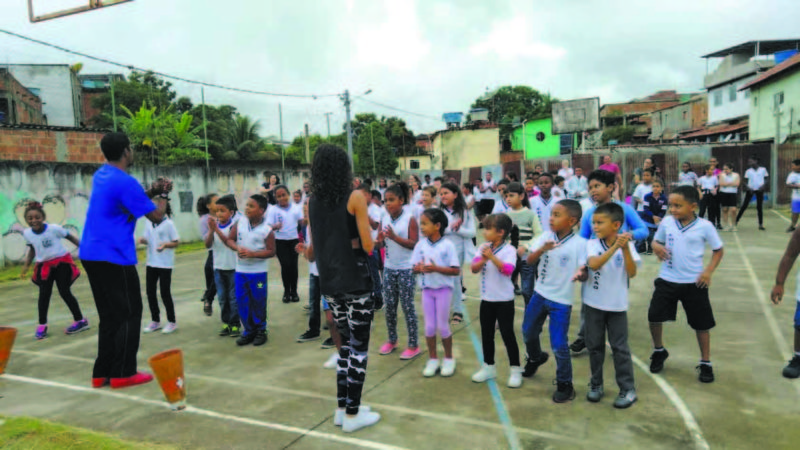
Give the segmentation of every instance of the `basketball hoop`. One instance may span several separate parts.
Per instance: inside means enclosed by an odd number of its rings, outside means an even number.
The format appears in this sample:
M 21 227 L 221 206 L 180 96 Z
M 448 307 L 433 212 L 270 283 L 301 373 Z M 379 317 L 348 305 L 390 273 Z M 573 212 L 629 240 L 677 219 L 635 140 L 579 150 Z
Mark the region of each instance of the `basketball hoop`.
M 28 0 L 28 5 L 29 19 L 31 23 L 36 23 L 90 11 L 133 1 L 134 0 L 74 0 L 75 7 L 47 12 L 37 15 L 34 10 L 34 4 L 35 0 Z M 84 5 L 77 6 L 82 3 Z

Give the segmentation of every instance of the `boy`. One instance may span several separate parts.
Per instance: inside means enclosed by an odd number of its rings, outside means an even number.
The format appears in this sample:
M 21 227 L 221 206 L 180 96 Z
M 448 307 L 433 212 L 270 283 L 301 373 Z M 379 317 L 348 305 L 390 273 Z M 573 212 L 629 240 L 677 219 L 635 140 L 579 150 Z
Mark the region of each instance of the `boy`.
M 704 168 L 705 174 L 697 180 L 697 185 L 701 198 L 699 216 L 704 218 L 707 210 L 708 214 L 708 219 L 713 225 L 718 222 L 719 207 L 717 203 L 717 194 L 719 186 L 719 181 L 718 177 L 714 175 L 714 167 L 707 164 Z
M 248 199 L 245 205 L 244 216 L 232 225 L 228 236 L 227 245 L 237 253 L 235 280 L 237 305 L 244 330 L 236 342 L 240 347 L 251 343 L 256 346 L 264 345 L 267 341 L 267 291 L 268 259 L 275 256 L 276 250 L 275 237 L 272 229 L 266 222 L 264 216 L 268 203 L 267 198 L 259 194 L 255 194 Z
M 624 220 L 624 209 L 615 203 L 605 203 L 595 209 L 592 220 L 594 231 L 598 238 L 587 242 L 587 251 L 588 281 L 582 285 L 582 298 L 585 317 L 585 337 L 590 359 L 591 377 L 587 400 L 591 402 L 599 402 L 604 395 L 603 382 L 603 365 L 605 357 L 606 331 L 612 351 L 617 382 L 620 392 L 613 404 L 615 408 L 626 409 L 637 401 L 634 382 L 632 357 L 628 344 L 628 324 L 627 317 L 629 280 L 635 276 L 641 259 L 633 246 L 631 233 L 618 233 Z
M 237 222 L 240 217 L 237 208 L 234 195 L 225 195 L 217 200 L 216 213 L 216 219 L 212 217 L 208 218 L 209 233 L 205 237 L 206 246 L 216 252 L 217 257 L 213 259 L 214 276 L 220 307 L 223 326 L 218 336 L 240 337 L 241 332 L 235 286 L 236 252 L 227 246 L 227 234 L 233 224 Z
M 787 178 L 786 184 L 788 188 L 792 189 L 791 203 L 792 217 L 791 226 L 785 231 L 790 232 L 795 232 L 797 222 L 800 215 L 800 158 L 792 161 L 791 165 L 792 171 Z
M 658 278 L 654 282 L 655 290 L 652 297 L 648 313 L 654 349 L 651 359 L 650 370 L 653 374 L 661 372 L 669 355 L 662 342 L 663 322 L 675 320 L 679 300 L 683 305 L 689 325 L 695 330 L 701 353 L 700 363 L 697 367 L 699 382 L 708 383 L 715 381 L 710 360 L 710 329 L 716 326 L 708 294 L 708 289 L 713 273 L 723 257 L 723 244 L 714 225 L 694 214 L 698 200 L 697 190 L 691 186 L 678 186 L 669 197 L 669 209 L 671 217 L 663 218 L 655 235 L 653 250 L 662 263 Z M 704 268 L 703 259 L 706 243 L 710 246 L 713 252 L 710 264 Z
M 499 200 L 495 201 L 491 214 L 502 214 L 507 212 L 510 208 L 505 201 L 505 197 L 507 190 L 509 182 L 507 179 L 501 179 L 497 184 L 496 190 L 499 196 Z
M 575 167 L 573 176 L 566 181 L 566 188 L 568 197 L 580 201 L 588 196 L 588 180 L 583 174 L 582 168 L 578 167 Z
M 553 200 L 552 191 L 554 183 L 553 176 L 549 173 L 545 172 L 539 176 L 538 183 L 540 194 L 537 196 L 530 199 L 530 208 L 537 216 L 544 232 L 550 231 L 550 225 L 549 225 L 552 207 L 555 203 Z
M 691 164 L 688 162 L 682 162 L 682 170 L 678 177 L 678 182 L 675 184 L 678 186 L 689 186 L 693 187 L 696 185 L 698 178 L 695 172 L 691 170 Z
M 800 231 L 795 231 L 790 241 L 780 262 L 776 277 L 775 285 L 772 290 L 771 295 L 772 302 L 777 305 L 781 303 L 784 293 L 784 283 L 795 261 L 800 253 Z M 798 282 L 798 289 L 796 294 L 797 304 L 794 320 L 794 355 L 782 372 L 782 375 L 787 378 L 794 379 L 800 377 L 800 282 Z M 792 166 L 800 166 L 799 161 L 795 160 Z M 798 277 L 800 280 L 800 273 Z
M 668 204 L 668 200 L 663 191 L 663 182 L 657 179 L 652 182 L 652 192 L 644 196 L 644 210 L 639 214 L 647 225 L 649 234 L 647 239 L 637 251 L 647 254 L 652 254 L 652 242 L 657 228 L 667 211 Z
M 744 176 L 747 180 L 747 186 L 746 195 L 743 203 L 739 210 L 736 220 L 736 226 L 752 200 L 753 196 L 756 196 L 757 206 L 757 210 L 759 226 L 759 230 L 764 231 L 763 222 L 763 207 L 764 187 L 766 184 L 766 179 L 769 175 L 765 168 L 759 166 L 759 158 L 754 155 L 748 158 L 748 164 L 749 168 L 746 171 Z
M 550 317 L 550 332 L 551 346 L 556 360 L 557 370 L 556 377 L 557 387 L 552 400 L 557 403 L 563 403 L 576 398 L 572 382 L 572 369 L 568 343 L 568 329 L 572 308 L 573 286 L 571 282 L 579 280 L 577 272 L 586 262 L 586 240 L 574 234 L 573 229 L 581 217 L 581 207 L 575 200 L 562 200 L 553 206 L 549 220 L 549 231 L 543 233 L 531 243 L 526 263 L 530 265 L 538 264 L 538 277 L 533 296 L 526 308 L 523 321 L 523 332 L 527 353 L 527 359 L 523 376 L 532 377 L 540 366 L 547 361 L 549 355 L 541 350 L 540 336 L 545 318 Z M 522 246 L 519 251 L 520 256 L 524 255 L 525 250 Z
M 636 211 L 640 213 L 644 211 L 644 197 L 652 191 L 652 187 L 653 173 L 651 169 L 646 169 L 642 172 L 641 183 L 637 185 L 632 195 L 633 206 L 635 207 Z

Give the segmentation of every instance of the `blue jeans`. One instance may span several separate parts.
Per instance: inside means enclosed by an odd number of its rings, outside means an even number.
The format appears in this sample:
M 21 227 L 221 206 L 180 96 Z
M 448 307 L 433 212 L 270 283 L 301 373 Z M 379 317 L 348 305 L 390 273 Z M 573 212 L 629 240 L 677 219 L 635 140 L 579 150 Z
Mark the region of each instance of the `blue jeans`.
M 546 317 L 550 317 L 549 327 L 552 350 L 557 364 L 556 378 L 558 382 L 572 382 L 572 370 L 570 352 L 568 344 L 568 331 L 572 306 L 554 302 L 543 297 L 535 292 L 526 308 L 523 321 L 523 332 L 528 358 L 537 359 L 542 353 L 540 341 L 540 336 Z
M 216 285 L 217 295 L 221 310 L 221 320 L 225 325 L 240 327 L 240 320 L 236 298 L 235 270 L 214 270 L 214 271 L 214 280 Z
M 311 274 L 309 276 L 309 303 L 311 307 L 309 317 L 309 330 L 318 333 L 320 330 L 321 314 L 320 310 L 321 304 L 321 296 L 319 276 Z
M 260 273 L 246 273 L 236 272 L 235 277 L 237 304 L 243 327 L 242 336 L 247 336 L 253 333 L 260 332 L 266 332 L 267 328 L 267 313 L 268 275 L 266 272 Z
M 527 264 L 524 259 L 520 263 L 520 282 L 522 294 L 524 300 L 524 304 L 527 306 L 534 292 L 535 278 L 535 266 Z

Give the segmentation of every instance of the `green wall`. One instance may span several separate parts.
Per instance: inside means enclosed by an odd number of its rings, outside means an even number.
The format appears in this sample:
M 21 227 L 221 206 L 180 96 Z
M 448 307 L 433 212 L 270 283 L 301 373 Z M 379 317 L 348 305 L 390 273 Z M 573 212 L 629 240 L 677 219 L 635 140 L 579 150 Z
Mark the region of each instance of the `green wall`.
M 556 157 L 560 155 L 560 135 L 552 135 L 552 118 L 543 118 L 529 121 L 514 130 L 511 135 L 512 150 L 525 151 L 524 159 L 530 159 L 549 157 Z M 539 141 L 536 136 L 541 132 L 544 136 L 544 140 Z M 573 135 L 573 147 L 576 143 L 575 138 Z

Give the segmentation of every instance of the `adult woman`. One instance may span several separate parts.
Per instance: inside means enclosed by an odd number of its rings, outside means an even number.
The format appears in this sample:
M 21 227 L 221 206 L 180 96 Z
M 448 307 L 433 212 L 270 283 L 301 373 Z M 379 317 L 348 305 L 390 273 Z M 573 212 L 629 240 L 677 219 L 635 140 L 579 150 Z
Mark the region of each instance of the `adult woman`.
M 310 231 L 313 238 L 313 256 L 318 266 L 321 292 L 328 302 L 342 340 L 337 371 L 337 389 L 338 407 L 334 417 L 334 424 L 341 424 L 344 432 L 351 432 L 378 423 L 380 415 L 365 408 L 360 408 L 362 390 L 366 374 L 369 339 L 374 306 L 371 295 L 373 284 L 367 255 L 374 249 L 367 209 L 367 200 L 361 192 L 352 190 L 352 174 L 348 157 L 341 148 L 324 143 L 316 150 L 311 169 L 312 195 L 309 202 Z
M 571 179 L 574 173 L 573 169 L 570 166 L 570 161 L 565 159 L 566 160 L 562 160 L 562 168 L 558 170 L 558 176 L 561 176 L 567 183 Z
M 410 175 L 408 178 L 408 184 L 410 188 L 410 194 L 411 204 L 417 204 L 421 203 L 422 199 L 421 184 L 420 179 L 415 175 Z
M 618 201 L 621 197 L 622 193 L 621 184 L 622 180 L 621 175 L 621 170 L 617 164 L 613 162 L 610 155 L 605 155 L 603 158 L 603 164 L 598 167 L 598 169 L 607 171 L 611 172 L 615 174 L 616 184 L 614 194 L 614 198 Z
M 717 229 L 722 230 L 721 221 L 720 205 L 718 195 L 717 193 L 717 201 L 711 205 L 715 208 L 716 218 L 716 225 Z M 717 158 L 712 156 L 709 160 L 709 164 L 713 169 L 713 175 L 719 179 L 719 175 L 723 172 L 719 167 Z
M 719 177 L 719 202 L 722 208 L 722 225 L 724 231 L 737 231 L 736 225 L 737 209 L 737 194 L 740 181 L 739 175 L 732 170 L 732 164 L 726 163 L 723 167 L 723 171 Z
M 269 177 L 269 181 L 262 184 L 261 194 L 267 197 L 269 205 L 270 204 L 274 206 L 277 202 L 274 191 L 280 184 L 280 180 L 277 174 L 271 174 Z

